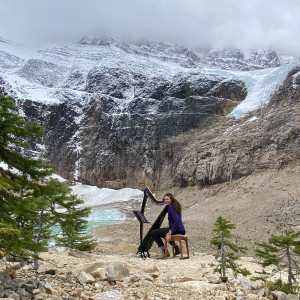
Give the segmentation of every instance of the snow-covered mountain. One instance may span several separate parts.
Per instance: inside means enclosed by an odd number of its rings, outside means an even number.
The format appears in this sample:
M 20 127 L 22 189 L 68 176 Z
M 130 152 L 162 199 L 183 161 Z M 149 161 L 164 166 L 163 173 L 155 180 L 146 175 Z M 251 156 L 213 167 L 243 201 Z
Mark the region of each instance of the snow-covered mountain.
M 188 160 L 194 160 L 195 167 L 199 162 L 199 150 L 194 149 L 194 141 L 204 145 L 208 142 L 202 139 L 213 127 L 217 128 L 226 121 L 239 122 L 239 118 L 268 102 L 271 96 L 282 83 L 291 69 L 298 64 L 297 58 L 289 57 L 281 57 L 271 50 L 253 50 L 243 51 L 236 49 L 215 50 L 201 49 L 194 50 L 166 43 L 145 41 L 131 42 L 108 38 L 84 38 L 77 44 L 52 45 L 39 49 L 31 49 L 6 41 L 0 41 L 0 92 L 14 96 L 18 102 L 21 114 L 29 120 L 39 120 L 45 127 L 45 136 L 40 139 L 34 150 L 45 158 L 56 164 L 58 173 L 68 179 L 79 180 L 87 184 L 117 188 L 128 186 L 139 188 L 148 185 L 158 188 L 163 186 L 193 184 L 200 182 L 220 182 L 243 174 L 231 167 L 230 175 L 218 171 L 216 176 L 211 175 L 210 165 L 207 161 L 197 168 L 189 167 L 188 174 L 194 170 L 194 175 L 184 175 L 183 167 L 187 162 L 184 158 L 183 147 L 190 147 Z M 227 132 L 231 128 L 222 128 L 218 133 Z M 206 174 L 197 177 L 197 172 Z M 222 168 L 223 158 L 218 168 Z
M 76 97 L 84 97 L 86 93 L 99 93 L 129 100 L 138 96 L 142 96 L 157 90 L 157 86 L 169 84 L 175 80 L 179 81 L 187 76 L 193 77 L 202 73 L 206 76 L 211 72 L 213 76 L 218 75 L 229 77 L 233 74 L 224 74 L 219 70 L 228 70 L 249 71 L 280 67 L 280 60 L 276 52 L 268 50 L 251 50 L 243 52 L 237 49 L 228 49 L 221 51 L 204 51 L 198 52 L 182 47 L 160 42 L 139 42 L 133 43 L 117 40 L 104 38 L 92 39 L 84 38 L 77 44 L 71 44 L 51 46 L 40 49 L 31 49 L 6 41 L 0 41 L 1 48 L 0 57 L 1 77 L 6 83 L 11 85 L 11 92 L 21 99 L 27 98 L 33 101 L 53 103 L 68 101 L 66 94 Z M 101 76 L 100 85 L 95 86 L 92 79 L 96 76 Z M 146 80 L 147 86 L 145 91 Z

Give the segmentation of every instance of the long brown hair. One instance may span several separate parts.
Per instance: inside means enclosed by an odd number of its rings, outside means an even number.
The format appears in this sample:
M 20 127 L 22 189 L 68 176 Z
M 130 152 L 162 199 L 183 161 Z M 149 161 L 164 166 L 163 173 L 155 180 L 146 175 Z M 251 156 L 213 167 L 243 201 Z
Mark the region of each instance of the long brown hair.
M 171 199 L 171 203 L 173 207 L 174 207 L 177 212 L 181 213 L 182 208 L 180 202 L 174 197 L 172 193 L 167 193 L 163 196 L 165 197 L 166 196 L 170 198 Z

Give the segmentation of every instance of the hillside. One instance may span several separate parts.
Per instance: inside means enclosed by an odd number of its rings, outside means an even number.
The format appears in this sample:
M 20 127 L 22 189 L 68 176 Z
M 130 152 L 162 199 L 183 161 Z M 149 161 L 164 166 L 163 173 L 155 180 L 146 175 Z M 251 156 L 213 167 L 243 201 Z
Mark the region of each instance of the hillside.
M 248 254 L 252 256 L 256 241 L 266 241 L 271 234 L 281 234 L 283 229 L 290 228 L 300 231 L 300 188 L 299 184 L 300 164 L 294 164 L 277 171 L 267 171 L 253 174 L 230 182 L 218 184 L 202 188 L 191 187 L 187 188 L 175 188 L 162 191 L 156 193 L 156 198 L 160 200 L 165 192 L 172 192 L 183 205 L 183 218 L 187 231 L 191 253 L 196 252 L 212 253 L 213 251 L 209 244 L 212 234 L 213 223 L 220 215 L 234 223 L 237 227 L 234 234 L 239 242 L 249 248 Z M 93 232 L 99 240 L 98 249 L 103 252 L 122 253 L 126 248 L 133 252 L 139 247 L 139 222 L 135 219 L 120 225 L 113 225 L 95 228 Z M 146 214 L 147 219 L 151 222 L 155 220 L 162 208 L 155 205 L 149 200 L 145 208 L 149 209 Z M 150 252 L 157 252 L 157 248 L 154 244 Z M 151 224 L 143 230 L 145 235 Z
M 183 216 L 189 239 L 190 259 L 181 261 L 178 257 L 157 261 L 158 248 L 154 246 L 150 249 L 151 258 L 143 259 L 136 255 L 139 236 L 139 226 L 136 220 L 117 225 L 99 227 L 93 231 L 99 239 L 99 244 L 92 254 L 64 248 L 50 248 L 48 252 L 41 254 L 43 261 L 29 263 L 21 268 L 19 262 L 9 263 L 16 271 L 17 279 L 13 280 L 2 271 L 0 282 L 6 289 L 0 291 L 0 295 L 15 297 L 29 297 L 34 293 L 36 299 L 84 299 L 88 300 L 111 299 L 184 299 L 188 300 L 199 299 L 223 300 L 228 299 L 277 299 L 282 296 L 292 300 L 300 300 L 298 295 L 286 295 L 279 292 L 271 292 L 261 283 L 239 275 L 236 280 L 229 271 L 229 283 L 221 283 L 218 275 L 214 274 L 210 264 L 214 262 L 213 251 L 208 246 L 211 233 L 212 224 L 217 216 L 222 215 L 237 224 L 236 236 L 238 242 L 250 247 L 248 255 L 240 258 L 239 263 L 255 274 L 261 267 L 251 255 L 254 241 L 264 240 L 272 233 L 277 234 L 290 217 L 297 222 L 292 223 L 294 229 L 299 229 L 299 219 L 300 211 L 299 198 L 300 188 L 298 182 L 300 171 L 300 165 L 293 165 L 277 171 L 268 171 L 228 182 L 200 189 L 192 187 L 179 189 L 170 189 L 184 205 Z M 155 218 L 162 208 L 149 203 L 147 218 L 151 221 Z M 158 200 L 162 198 L 164 191 L 155 193 Z M 0 268 L 4 269 L 9 265 L 1 260 Z M 19 288 L 17 282 L 23 283 Z
M 178 257 L 161 260 L 150 258 L 144 260 L 131 253 L 114 254 L 110 253 L 84 253 L 66 248 L 51 248 L 48 252 L 41 254 L 42 259 L 34 264 L 29 264 L 22 267 L 17 263 L 10 264 L 17 270 L 18 279 L 12 280 L 5 272 L 1 272 L 0 283 L 6 288 L 0 291 L 0 295 L 10 299 L 43 299 L 74 300 L 78 299 L 87 300 L 108 300 L 112 299 L 121 300 L 150 299 L 148 300 L 169 299 L 195 300 L 204 299 L 218 300 L 227 298 L 248 299 L 267 299 L 268 294 L 281 295 L 279 291 L 271 293 L 261 282 L 256 282 L 242 276 L 236 279 L 229 273 L 229 279 L 228 283 L 222 283 L 218 274 L 214 274 L 210 264 L 215 261 L 213 256 L 202 253 L 197 253 L 186 260 L 181 261 Z M 242 265 L 253 272 L 260 268 L 255 259 L 244 257 L 239 260 Z M 300 299 L 295 295 L 290 295 L 288 299 L 295 300 Z M 0 261 L 0 268 L 6 265 Z

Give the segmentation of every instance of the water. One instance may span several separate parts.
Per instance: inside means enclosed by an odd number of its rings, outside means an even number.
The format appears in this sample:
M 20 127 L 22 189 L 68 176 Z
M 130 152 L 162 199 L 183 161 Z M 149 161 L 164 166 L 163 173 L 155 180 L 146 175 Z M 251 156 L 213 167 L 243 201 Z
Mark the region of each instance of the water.
M 88 220 L 88 225 L 87 229 L 89 230 L 95 227 L 107 225 L 116 224 L 121 223 L 127 220 L 128 218 L 125 213 L 122 212 L 116 208 L 112 208 L 110 209 L 93 209 L 90 214 L 87 220 Z

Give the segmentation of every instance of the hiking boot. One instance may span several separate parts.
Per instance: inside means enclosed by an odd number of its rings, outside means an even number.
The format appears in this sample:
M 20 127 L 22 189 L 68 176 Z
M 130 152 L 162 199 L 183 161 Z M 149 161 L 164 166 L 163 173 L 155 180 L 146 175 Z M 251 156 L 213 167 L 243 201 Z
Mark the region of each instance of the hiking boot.
M 181 253 L 180 250 L 179 246 L 177 245 L 175 245 L 175 256 L 180 254 Z
M 165 250 L 162 250 L 161 255 L 158 255 L 160 256 L 156 258 L 158 259 L 165 259 Z M 167 251 L 167 257 L 171 256 L 170 255 L 169 251 Z

